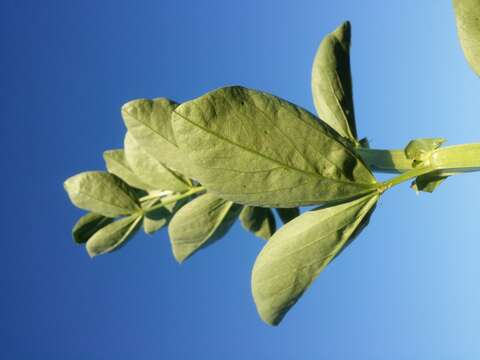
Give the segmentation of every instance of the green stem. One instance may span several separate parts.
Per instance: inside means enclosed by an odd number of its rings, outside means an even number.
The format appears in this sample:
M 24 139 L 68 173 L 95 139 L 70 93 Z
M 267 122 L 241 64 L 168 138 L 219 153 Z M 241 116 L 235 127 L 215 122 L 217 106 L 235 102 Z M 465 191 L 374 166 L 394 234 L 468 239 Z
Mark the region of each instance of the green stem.
M 464 172 L 480 171 L 480 144 L 465 144 L 438 148 L 431 153 L 427 161 L 419 166 L 414 168 L 412 159 L 408 159 L 403 150 L 393 150 L 373 149 L 357 148 L 357 152 L 370 167 L 373 171 L 380 172 L 401 174 L 387 181 L 379 184 L 378 188 L 381 193 L 394 186 L 409 180 L 428 173 L 434 172 L 439 175 L 452 175 Z
M 465 144 L 446 147 L 437 149 L 432 153 L 430 163 L 436 170 L 440 170 L 447 173 L 469 172 L 474 171 L 480 171 L 480 144 Z
M 382 183 L 380 183 L 379 188 L 380 192 L 383 192 L 394 186 L 415 178 L 422 175 L 423 175 L 431 172 L 435 170 L 429 166 L 414 168 L 405 172 Z
M 159 204 L 150 208 L 145 210 L 145 212 L 148 212 L 153 211 L 166 206 L 167 205 L 171 204 L 188 197 L 192 195 L 206 190 L 205 187 L 201 186 L 196 186 L 198 187 L 194 187 L 187 191 L 183 193 L 176 195 L 167 198 Z
M 372 170 L 376 172 L 391 173 L 401 173 L 412 169 L 412 161 L 406 158 L 404 150 L 391 150 L 379 149 L 357 148 L 356 150 L 362 158 Z
M 429 165 L 433 169 L 430 171 L 438 171 L 441 173 L 449 174 L 463 172 L 480 171 L 480 143 L 466 144 L 444 147 L 442 147 L 432 152 Z M 403 173 L 414 169 L 412 165 L 412 160 L 406 157 L 404 150 L 392 150 L 376 149 L 356 148 L 357 152 L 372 170 L 376 172 L 393 173 Z

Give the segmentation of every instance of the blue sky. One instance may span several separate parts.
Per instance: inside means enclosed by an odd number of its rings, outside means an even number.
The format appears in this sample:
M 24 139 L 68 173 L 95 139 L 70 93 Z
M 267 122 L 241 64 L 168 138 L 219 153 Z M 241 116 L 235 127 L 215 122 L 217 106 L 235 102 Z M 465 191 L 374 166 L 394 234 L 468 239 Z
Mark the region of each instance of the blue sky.
M 277 329 L 267 326 L 258 318 L 250 291 L 250 270 L 263 243 L 236 225 L 226 238 L 179 266 L 173 259 L 165 230 L 152 237 L 139 235 L 119 252 L 93 260 L 71 240 L 70 229 L 82 212 L 71 205 L 61 185 L 64 179 L 78 172 L 103 168 L 102 151 L 122 146 L 124 130 L 119 111 L 121 105 L 134 98 L 165 96 L 182 102 L 220 86 L 238 84 L 271 92 L 313 111 L 309 82 L 312 59 L 321 38 L 345 20 L 353 22 L 352 63 L 356 117 L 360 136 L 367 136 L 374 147 L 402 148 L 411 138 L 443 136 L 450 144 L 479 141 L 480 80 L 469 70 L 457 41 L 451 1 L 346 1 L 251 1 L 60 1 L 4 0 L 0 5 L 0 88 L 1 116 L 0 127 L 3 197 L 0 320 L 1 357 L 7 359 L 210 359 L 384 359 L 478 359 L 480 313 L 478 204 L 480 199 L 479 174 L 469 174 L 447 180 L 433 195 L 417 195 L 405 185 L 391 190 L 382 199 L 367 230 L 323 273 Z

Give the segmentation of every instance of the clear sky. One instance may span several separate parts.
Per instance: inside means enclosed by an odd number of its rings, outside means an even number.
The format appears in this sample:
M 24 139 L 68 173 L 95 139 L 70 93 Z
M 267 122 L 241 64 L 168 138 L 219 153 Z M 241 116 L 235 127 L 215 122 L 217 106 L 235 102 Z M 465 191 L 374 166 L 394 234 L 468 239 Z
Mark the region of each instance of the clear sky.
M 411 138 L 445 136 L 450 144 L 480 141 L 480 80 L 469 70 L 457 40 L 450 0 L 360 1 L 356 0 L 128 1 L 3 0 L 0 5 L 0 128 L 3 200 L 0 275 L 0 358 L 5 359 L 328 359 L 478 359 L 480 355 L 480 241 L 478 222 L 480 195 L 480 174 L 469 174 L 447 180 L 433 195 L 417 195 L 405 185 L 384 195 L 367 229 L 320 277 L 278 328 L 269 327 L 259 320 L 250 292 L 250 270 L 263 242 L 235 226 L 228 236 L 180 266 L 173 260 L 165 230 L 152 237 L 139 235 L 120 251 L 91 260 L 82 247 L 74 245 L 69 231 L 82 212 L 70 204 L 61 184 L 65 178 L 83 170 L 103 169 L 102 151 L 122 146 L 124 130 L 119 111 L 121 105 L 132 98 L 165 96 L 182 102 L 220 86 L 238 84 L 270 92 L 313 110 L 309 82 L 312 60 L 321 38 L 346 19 L 353 25 L 352 62 L 356 114 L 360 136 L 368 136 L 373 147 L 402 148 Z

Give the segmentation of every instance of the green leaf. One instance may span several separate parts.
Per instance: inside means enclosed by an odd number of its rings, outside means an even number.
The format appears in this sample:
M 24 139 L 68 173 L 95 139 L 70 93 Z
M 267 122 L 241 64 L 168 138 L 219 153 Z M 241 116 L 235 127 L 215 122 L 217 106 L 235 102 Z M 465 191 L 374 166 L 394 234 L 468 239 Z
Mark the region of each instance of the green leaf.
M 211 244 L 222 237 L 234 223 L 240 211 L 241 207 L 232 203 L 232 202 L 221 199 L 214 195 L 207 193 L 193 200 L 178 210 L 173 217 L 168 228 L 173 253 L 177 261 L 181 263 L 200 249 Z
M 188 162 L 188 158 L 184 152 L 178 148 L 176 142 L 172 128 L 171 121 L 172 111 L 179 105 L 173 101 L 165 98 L 158 98 L 153 100 L 145 99 L 140 99 L 131 101 L 125 104 L 122 108 L 122 116 L 129 132 L 143 150 L 158 161 L 168 167 L 177 171 L 186 176 L 190 176 L 191 166 Z
M 351 28 L 349 22 L 345 22 L 336 29 L 336 30 L 325 37 L 321 43 L 315 57 L 312 69 L 312 78 L 311 82 L 313 98 L 316 110 L 320 118 L 326 122 L 332 127 L 342 136 L 350 140 L 355 144 L 357 143 L 357 134 L 354 113 L 350 64 L 350 48 Z
M 71 177 L 65 181 L 64 186 L 73 204 L 80 208 L 87 210 L 109 217 L 116 217 L 122 215 L 128 215 L 139 210 L 139 206 L 133 190 L 126 183 L 116 176 L 105 172 L 93 171 L 81 173 Z
M 162 199 L 154 199 L 156 200 L 144 202 L 146 203 L 141 204 L 145 211 L 144 220 L 143 219 L 144 231 L 148 234 L 152 234 L 159 230 L 163 227 L 168 224 L 172 216 L 172 213 L 175 207 L 175 203 L 168 204 L 164 207 L 161 207 L 152 211 L 148 211 L 148 209 L 160 203 Z
M 245 206 L 241 212 L 239 218 L 244 228 L 259 237 L 267 240 L 275 233 L 276 229 L 276 224 L 274 216 L 272 210 L 268 208 Z
M 74 239 L 76 243 L 81 244 L 86 243 L 89 238 L 96 232 L 107 225 L 113 222 L 114 218 L 105 217 L 105 216 L 93 213 L 88 213 L 80 218 L 74 226 L 72 230 L 72 234 Z
M 347 143 L 328 126 L 303 109 L 277 97 L 261 92 L 240 87 L 227 87 L 209 93 L 201 97 L 183 104 L 176 109 L 172 119 L 175 135 L 179 145 L 189 156 L 191 162 L 195 164 L 195 178 L 210 191 L 222 198 L 242 204 L 269 207 L 291 207 L 322 203 L 327 201 L 346 199 L 371 191 L 377 184 L 369 169 Z
M 282 221 L 285 224 L 289 222 L 300 215 L 300 212 L 298 208 L 277 208 L 276 210 Z
M 103 155 L 106 165 L 108 172 L 117 176 L 131 186 L 136 188 L 145 190 L 152 189 L 149 185 L 144 183 L 132 170 L 126 160 L 124 150 L 120 149 L 115 150 L 111 150 L 105 151 Z
M 459 38 L 465 56 L 468 62 L 477 75 L 480 75 L 480 0 L 454 0 L 453 3 L 455 11 L 457 28 Z
M 424 175 L 418 176 L 413 182 L 411 186 L 414 190 L 418 192 L 420 191 L 432 193 L 444 180 L 448 178 L 448 175 L 440 175 L 437 173 L 433 172 Z
M 122 218 L 104 227 L 95 233 L 86 243 L 86 247 L 88 254 L 92 257 L 116 250 L 125 244 L 136 232 L 142 219 L 142 215 L 135 214 L 127 217 Z
M 277 325 L 282 319 L 286 313 L 297 301 L 319 274 L 349 243 L 367 223 L 379 196 L 377 192 L 354 200 L 336 205 L 322 208 L 305 213 L 290 222 L 277 231 L 267 243 L 258 256 L 253 269 L 252 278 L 252 290 L 257 309 L 262 319 L 272 325 Z
M 149 185 L 150 189 L 169 190 L 180 192 L 185 191 L 189 189 L 189 182 L 179 174 L 176 173 L 164 165 L 155 158 L 148 154 L 130 134 L 128 131 L 124 141 L 125 155 L 128 163 L 136 175 Z

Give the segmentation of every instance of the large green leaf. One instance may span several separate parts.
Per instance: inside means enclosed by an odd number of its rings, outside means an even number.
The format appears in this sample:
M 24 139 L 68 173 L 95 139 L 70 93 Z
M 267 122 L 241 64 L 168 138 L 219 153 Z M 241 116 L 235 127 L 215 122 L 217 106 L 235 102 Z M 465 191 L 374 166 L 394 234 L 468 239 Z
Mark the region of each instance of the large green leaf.
M 80 218 L 74 226 L 72 230 L 72 234 L 74 239 L 76 243 L 82 244 L 87 242 L 90 237 L 99 230 L 109 224 L 113 222 L 114 218 L 105 217 L 105 216 L 93 213 L 88 213 Z
M 235 221 L 240 211 L 241 207 L 232 203 L 232 202 L 221 199 L 214 195 L 207 193 L 193 200 L 178 210 L 172 218 L 168 228 L 173 254 L 178 262 L 182 262 L 195 253 L 195 252 L 221 238 L 229 229 Z
M 269 324 L 275 325 L 279 323 L 285 314 L 297 301 L 319 274 L 342 250 L 365 225 L 380 195 L 374 193 L 349 202 L 323 208 L 305 213 L 291 221 L 276 232 L 259 254 L 254 265 L 252 276 L 252 290 L 257 309 L 262 319 Z
M 177 147 L 171 124 L 171 113 L 179 104 L 165 98 L 158 98 L 153 100 L 145 99 L 140 99 L 131 101 L 125 104 L 122 108 L 122 116 L 126 126 L 131 134 L 136 140 L 143 150 L 168 167 L 188 176 L 190 175 L 191 167 L 188 163 L 188 157 Z
M 277 208 L 276 210 L 283 223 L 285 224 L 289 222 L 300 215 L 300 210 L 297 208 Z
M 152 187 L 145 183 L 133 172 L 128 163 L 126 159 L 125 154 L 123 149 L 119 149 L 115 150 L 111 150 L 105 151 L 103 155 L 106 165 L 107 171 L 117 176 L 123 180 L 131 186 L 136 188 L 145 190 L 152 189 Z
M 243 227 L 247 230 L 253 233 L 257 236 L 267 240 L 275 233 L 276 228 L 276 224 L 274 216 L 272 211 L 270 208 L 266 208 L 250 206 L 245 206 L 242 210 L 239 217 Z
M 350 47 L 351 30 L 349 22 L 345 22 L 333 32 L 325 37 L 321 43 L 315 57 L 312 69 L 312 77 L 311 82 L 313 98 L 318 115 L 338 132 L 342 136 L 349 139 L 355 143 L 357 142 L 357 133 L 355 124 L 349 51 Z
M 125 154 L 127 162 L 137 176 L 149 185 L 151 189 L 166 190 L 181 192 L 188 190 L 189 184 L 187 180 L 164 165 L 144 150 L 139 144 L 134 137 L 130 135 L 130 131 L 126 133 L 124 144 Z
M 86 247 L 88 254 L 92 257 L 113 251 L 124 245 L 136 232 L 142 219 L 142 215 L 135 214 L 127 217 L 122 218 L 104 227 L 95 233 L 86 243 Z
M 480 0 L 453 0 L 453 3 L 455 11 L 458 35 L 463 49 L 464 54 L 468 62 L 477 75 L 480 75 Z
M 116 176 L 105 172 L 93 171 L 81 173 L 71 177 L 65 181 L 64 186 L 73 204 L 80 208 L 87 210 L 109 217 L 114 217 L 122 215 L 128 215 L 139 210 L 139 205 L 136 199 L 134 191 L 126 183 Z
M 181 105 L 175 110 L 172 120 L 177 142 L 189 155 L 190 160 L 195 164 L 195 177 L 210 191 L 221 197 L 241 204 L 271 207 L 293 207 L 349 198 L 369 191 L 375 187 L 376 182 L 372 174 L 363 162 L 338 134 L 307 111 L 275 96 L 237 86 L 219 89 Z

